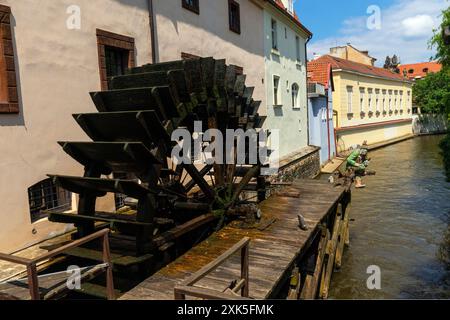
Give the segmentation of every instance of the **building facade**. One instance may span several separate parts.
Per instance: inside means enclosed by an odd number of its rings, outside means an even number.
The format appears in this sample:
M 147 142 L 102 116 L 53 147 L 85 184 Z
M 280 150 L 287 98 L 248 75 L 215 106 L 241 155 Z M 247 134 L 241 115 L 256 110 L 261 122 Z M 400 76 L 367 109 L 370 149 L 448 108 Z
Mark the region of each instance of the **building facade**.
M 370 145 L 398 138 L 412 134 L 412 83 L 401 75 L 381 68 L 331 56 L 325 55 L 315 61 L 321 63 L 330 63 L 332 67 L 335 90 L 333 94 L 334 124 L 336 131 L 336 144 L 339 152 L 346 150 L 367 140 Z
M 292 1 L 279 1 L 277 6 L 266 4 L 264 12 L 264 46 L 265 68 L 265 88 L 267 95 L 267 114 L 266 127 L 272 129 L 278 129 L 280 138 L 279 157 L 284 158 L 308 146 L 308 112 L 307 108 L 306 59 L 306 45 L 311 33 L 300 24 L 293 10 Z M 283 11 L 279 10 L 280 6 Z
M 151 62 L 151 55 L 148 0 L 132 0 L 128 1 L 106 0 L 98 1 L 78 0 L 75 7 L 73 1 L 48 1 L 0 0 L 0 7 L 2 47 L 0 51 L 0 75 L 2 84 L 7 83 L 7 94 L 0 95 L 0 148 L 2 152 L 0 163 L 0 252 L 8 252 L 51 237 L 66 230 L 65 225 L 50 223 L 45 218 L 45 210 L 71 210 L 76 208 L 76 198 L 52 184 L 46 174 L 57 174 L 82 175 L 83 167 L 62 151 L 56 141 L 89 141 L 72 117 L 72 113 L 97 112 L 88 92 L 101 90 L 105 85 L 108 77 L 124 68 Z M 113 199 L 102 205 L 109 207 L 114 205 Z
M 316 146 L 320 147 L 320 159 L 321 165 L 325 164 L 336 156 L 336 142 L 333 117 L 333 97 L 334 85 L 331 65 L 328 63 L 316 63 L 313 61 L 308 63 L 308 98 L 309 126 L 310 144 Z
M 424 62 L 426 63 L 404 64 L 398 66 L 399 72 L 402 76 L 403 75 L 409 79 L 409 80 L 414 81 L 422 79 L 426 77 L 430 73 L 439 73 L 442 69 L 442 65 L 437 62 Z
M 311 34 L 299 21 L 293 10 L 293 1 L 282 0 L 174 0 L 162 1 L 140 0 L 109 0 L 95 1 L 79 0 L 75 5 L 69 0 L 37 2 L 25 0 L 0 0 L 0 115 L 0 145 L 3 153 L 0 162 L 0 252 L 8 252 L 33 244 L 64 232 L 73 226 L 49 223 L 45 215 L 49 210 L 68 211 L 76 210 L 77 200 L 75 196 L 55 186 L 46 174 L 82 175 L 83 168 L 62 151 L 56 141 L 90 141 L 72 118 L 74 113 L 97 112 L 88 93 L 107 89 L 109 79 L 113 76 L 123 74 L 127 68 L 154 62 L 162 62 L 198 56 L 227 59 L 227 63 L 240 67 L 247 76 L 246 84 L 255 87 L 254 99 L 263 101 L 258 113 L 268 116 L 265 129 L 280 129 L 281 146 L 279 152 L 280 158 L 308 145 L 306 79 L 306 43 Z M 98 203 L 98 211 L 114 211 L 115 199 L 111 195 Z M 274 77 L 278 75 L 278 88 L 274 86 Z M 276 51 L 271 45 L 276 42 Z M 277 90 L 277 101 L 273 94 Z

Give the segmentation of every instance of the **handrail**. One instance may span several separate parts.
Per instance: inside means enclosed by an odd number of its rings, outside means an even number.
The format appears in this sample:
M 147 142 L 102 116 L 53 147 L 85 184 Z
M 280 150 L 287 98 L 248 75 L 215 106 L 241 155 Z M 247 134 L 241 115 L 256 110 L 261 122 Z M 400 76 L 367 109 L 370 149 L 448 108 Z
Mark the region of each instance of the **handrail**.
M 219 257 L 186 279 L 174 288 L 175 300 L 185 300 L 187 295 L 200 298 L 207 299 L 237 300 L 244 299 L 248 299 L 249 295 L 249 250 L 250 238 L 245 237 Z M 203 278 L 212 272 L 228 260 L 233 255 L 240 250 L 241 252 L 241 279 L 238 283 L 236 289 L 241 291 L 241 297 L 235 295 L 197 287 L 193 286 Z
M 38 263 L 51 258 L 57 255 L 61 254 L 70 249 L 74 248 L 102 237 L 103 262 L 108 265 L 106 269 L 107 295 L 108 300 L 114 300 L 115 296 L 113 280 L 111 257 L 109 245 L 109 237 L 110 229 L 103 229 L 85 237 L 74 241 L 57 249 L 40 256 L 33 259 L 29 259 L 0 253 L 0 260 L 22 265 L 26 266 L 27 270 L 28 282 L 31 298 L 33 300 L 40 300 L 39 286 L 37 272 L 37 265 Z

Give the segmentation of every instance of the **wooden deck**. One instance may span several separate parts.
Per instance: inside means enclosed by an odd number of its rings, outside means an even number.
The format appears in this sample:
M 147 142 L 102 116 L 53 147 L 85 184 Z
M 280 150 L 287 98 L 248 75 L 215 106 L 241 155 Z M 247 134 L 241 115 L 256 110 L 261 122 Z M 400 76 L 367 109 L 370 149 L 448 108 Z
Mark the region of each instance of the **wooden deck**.
M 250 271 L 250 281 L 249 290 L 251 298 L 260 299 L 275 298 L 280 287 L 288 277 L 297 259 L 307 250 L 318 231 L 320 222 L 329 214 L 335 210 L 339 202 L 344 196 L 344 187 L 333 188 L 328 182 L 313 180 L 297 180 L 290 186 L 282 190 L 290 193 L 299 192 L 300 198 L 273 196 L 261 204 L 263 219 L 259 225 L 247 230 L 240 221 L 235 221 L 210 237 L 170 264 L 156 273 L 122 296 L 120 300 L 174 300 L 174 287 L 182 281 L 215 259 L 238 242 L 244 237 L 251 238 L 249 259 Z M 222 291 L 229 287 L 231 281 L 240 278 L 240 257 L 237 255 L 196 284 L 199 287 Z M 298 226 L 297 214 L 303 214 L 309 229 L 303 232 Z

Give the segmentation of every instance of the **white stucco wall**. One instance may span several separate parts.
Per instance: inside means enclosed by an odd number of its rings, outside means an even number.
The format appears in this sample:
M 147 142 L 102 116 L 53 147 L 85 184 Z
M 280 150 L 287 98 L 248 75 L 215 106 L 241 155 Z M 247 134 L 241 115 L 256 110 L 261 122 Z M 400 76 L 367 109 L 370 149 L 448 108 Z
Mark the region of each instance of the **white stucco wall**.
M 66 227 L 60 224 L 51 224 L 46 220 L 31 225 L 29 210 L 27 188 L 46 178 L 47 173 L 74 175 L 82 175 L 82 167 L 69 156 L 65 154 L 57 144 L 59 140 L 78 141 L 88 139 L 72 118 L 71 113 L 90 112 L 96 111 L 88 93 L 100 90 L 100 82 L 96 32 L 97 28 L 124 35 L 134 37 L 136 42 L 136 61 L 138 65 L 151 62 L 149 21 L 146 0 L 57 0 L 0 0 L 1 4 L 10 6 L 12 10 L 12 23 L 20 106 L 20 115 L 0 115 L 0 235 L 0 252 L 6 252 L 46 238 Z M 73 3 L 81 7 L 81 30 L 70 30 L 66 29 L 67 9 Z M 31 234 L 34 227 L 36 234 Z
M 264 35 L 265 41 L 264 45 L 266 73 L 266 81 L 265 85 L 267 94 L 267 120 L 265 124 L 266 128 L 276 129 L 280 129 L 280 143 L 279 154 L 280 158 L 307 146 L 308 142 L 307 98 L 306 75 L 305 44 L 307 37 L 296 28 L 287 18 L 269 6 L 264 13 Z M 280 76 L 281 105 L 274 106 L 273 75 Z M 272 19 L 277 20 L 278 48 L 278 52 L 272 51 Z M 299 108 L 293 108 L 292 103 L 291 87 L 293 83 L 297 83 L 299 87 L 298 99 L 299 101 Z M 296 44 L 296 34 L 300 40 L 300 51 L 301 61 L 297 63 Z
M 263 82 L 265 77 L 264 66 L 263 9 L 250 0 L 237 0 L 240 6 L 241 35 L 229 30 L 228 1 L 199 0 L 200 14 L 197 14 L 183 8 L 180 0 L 166 0 L 164 1 L 154 1 L 154 8 L 157 34 L 156 41 L 158 49 L 157 56 L 159 62 L 179 60 L 182 52 L 204 57 L 213 57 L 217 59 L 226 59 L 228 64 L 238 65 L 244 68 L 244 72 L 247 76 L 246 85 L 255 87 L 254 99 L 263 101 L 260 114 L 265 114 L 265 94 Z

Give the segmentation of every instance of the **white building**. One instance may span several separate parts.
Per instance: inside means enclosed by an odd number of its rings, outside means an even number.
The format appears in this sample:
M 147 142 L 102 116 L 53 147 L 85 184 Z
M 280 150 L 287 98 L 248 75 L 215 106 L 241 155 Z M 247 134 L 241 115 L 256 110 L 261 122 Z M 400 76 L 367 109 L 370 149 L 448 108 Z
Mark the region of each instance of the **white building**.
M 267 2 L 264 11 L 264 45 L 267 110 L 267 116 L 266 127 L 272 129 L 279 129 L 280 142 L 279 155 L 281 159 L 308 146 L 307 82 L 306 67 L 307 63 L 306 50 L 306 44 L 312 35 L 299 21 L 293 9 L 293 0 L 288 0 Z

